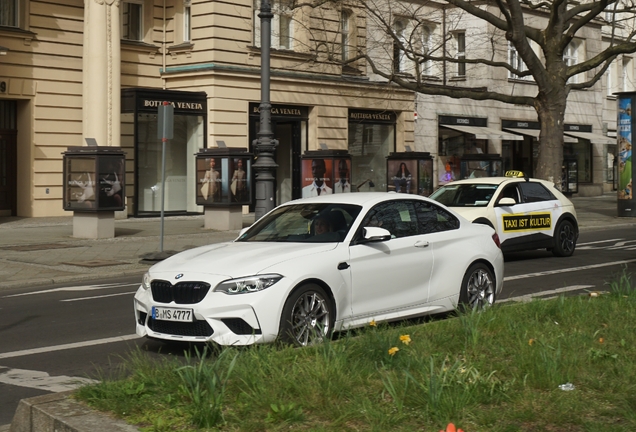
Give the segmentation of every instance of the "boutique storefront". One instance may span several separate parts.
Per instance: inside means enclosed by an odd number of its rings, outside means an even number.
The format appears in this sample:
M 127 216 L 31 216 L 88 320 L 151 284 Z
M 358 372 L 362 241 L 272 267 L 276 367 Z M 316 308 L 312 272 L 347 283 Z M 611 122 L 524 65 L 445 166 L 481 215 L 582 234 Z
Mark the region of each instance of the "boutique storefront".
M 438 154 L 438 184 L 442 185 L 454 180 L 465 178 L 484 177 L 502 175 L 503 171 L 501 156 L 498 147 L 501 140 L 520 141 L 524 139 L 519 135 L 489 127 L 487 118 L 445 116 L 438 116 L 438 135 L 439 139 Z
M 196 186 L 197 178 L 194 154 L 202 148 L 206 148 L 207 97 L 205 92 L 190 92 L 148 89 L 131 88 L 122 90 L 122 113 L 121 117 L 122 129 L 121 145 L 127 155 L 127 173 L 132 165 L 133 181 L 128 181 L 128 207 L 132 206 L 128 213 L 137 217 L 148 216 L 157 216 L 161 212 L 162 164 L 162 142 L 158 130 L 158 107 L 165 101 L 170 101 L 174 109 L 173 138 L 166 143 L 165 166 L 165 184 L 164 211 L 168 214 L 200 213 L 202 209 L 196 202 Z

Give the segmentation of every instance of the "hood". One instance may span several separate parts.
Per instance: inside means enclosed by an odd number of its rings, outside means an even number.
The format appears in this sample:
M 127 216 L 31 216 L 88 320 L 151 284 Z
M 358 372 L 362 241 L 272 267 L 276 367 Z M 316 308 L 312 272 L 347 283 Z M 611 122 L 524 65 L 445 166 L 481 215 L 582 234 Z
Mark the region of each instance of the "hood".
M 274 265 L 288 260 L 332 250 L 336 247 L 339 243 L 291 243 L 269 242 L 230 242 L 215 244 L 196 248 L 179 253 L 151 267 L 150 273 L 169 272 L 192 272 L 201 274 L 220 275 L 232 278 L 259 274 Z

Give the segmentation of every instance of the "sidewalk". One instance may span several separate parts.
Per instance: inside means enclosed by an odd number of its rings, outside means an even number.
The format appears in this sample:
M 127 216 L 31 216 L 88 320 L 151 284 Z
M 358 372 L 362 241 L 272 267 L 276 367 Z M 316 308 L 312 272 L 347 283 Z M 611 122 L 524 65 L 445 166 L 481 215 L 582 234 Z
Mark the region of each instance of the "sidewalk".
M 141 261 L 146 254 L 160 252 L 160 218 L 132 218 L 115 221 L 115 237 L 110 239 L 83 239 L 73 238 L 72 216 L 63 217 L 31 218 L 0 217 L 0 290 L 44 283 L 60 283 L 124 275 L 141 275 L 152 263 Z M 163 251 L 180 251 L 194 247 L 217 242 L 234 240 L 239 231 L 216 231 L 204 229 L 203 215 L 191 216 L 165 217 L 164 222 Z M 577 197 L 572 199 L 577 210 L 581 231 L 621 226 L 636 226 L 636 218 L 618 218 L 616 193 L 595 197 Z M 254 220 L 254 214 L 244 215 L 243 226 L 249 226 Z

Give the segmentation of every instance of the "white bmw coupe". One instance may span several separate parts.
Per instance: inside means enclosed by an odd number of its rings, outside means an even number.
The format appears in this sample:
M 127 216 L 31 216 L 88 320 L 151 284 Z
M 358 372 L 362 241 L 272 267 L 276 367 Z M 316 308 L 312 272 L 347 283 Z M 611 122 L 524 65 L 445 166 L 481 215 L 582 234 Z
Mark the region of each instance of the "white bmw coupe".
M 134 307 L 137 335 L 168 341 L 210 342 L 222 345 L 244 345 L 278 341 L 304 346 L 329 338 L 333 332 L 366 325 L 372 321 L 391 321 L 429 314 L 451 311 L 459 305 L 475 308 L 491 305 L 502 289 L 504 263 L 497 233 L 489 226 L 471 223 L 439 203 L 420 196 L 391 193 L 347 193 L 296 200 L 278 206 L 245 230 L 232 242 L 213 244 L 181 252 L 151 267 L 134 297 Z

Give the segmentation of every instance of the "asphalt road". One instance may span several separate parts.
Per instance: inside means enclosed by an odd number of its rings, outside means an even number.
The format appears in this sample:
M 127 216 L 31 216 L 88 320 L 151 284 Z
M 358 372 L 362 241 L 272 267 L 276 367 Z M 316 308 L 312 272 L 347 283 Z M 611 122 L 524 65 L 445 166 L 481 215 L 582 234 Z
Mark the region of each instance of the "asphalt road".
M 20 399 L 69 389 L 86 379 L 97 379 L 117 373 L 123 360 L 139 350 L 152 356 L 181 355 L 177 350 L 158 342 L 139 339 L 134 334 L 132 299 L 141 277 L 137 276 L 73 284 L 42 286 L 2 291 L 0 295 L 0 425 L 10 424 Z M 506 257 L 504 292 L 499 301 L 520 301 L 535 297 L 548 298 L 559 294 L 576 295 L 593 291 L 604 291 L 608 289 L 607 283 L 625 271 L 630 272 L 636 270 L 636 230 L 617 229 L 581 233 L 575 255 L 568 258 L 556 258 L 548 251 L 534 251 L 511 254 Z

